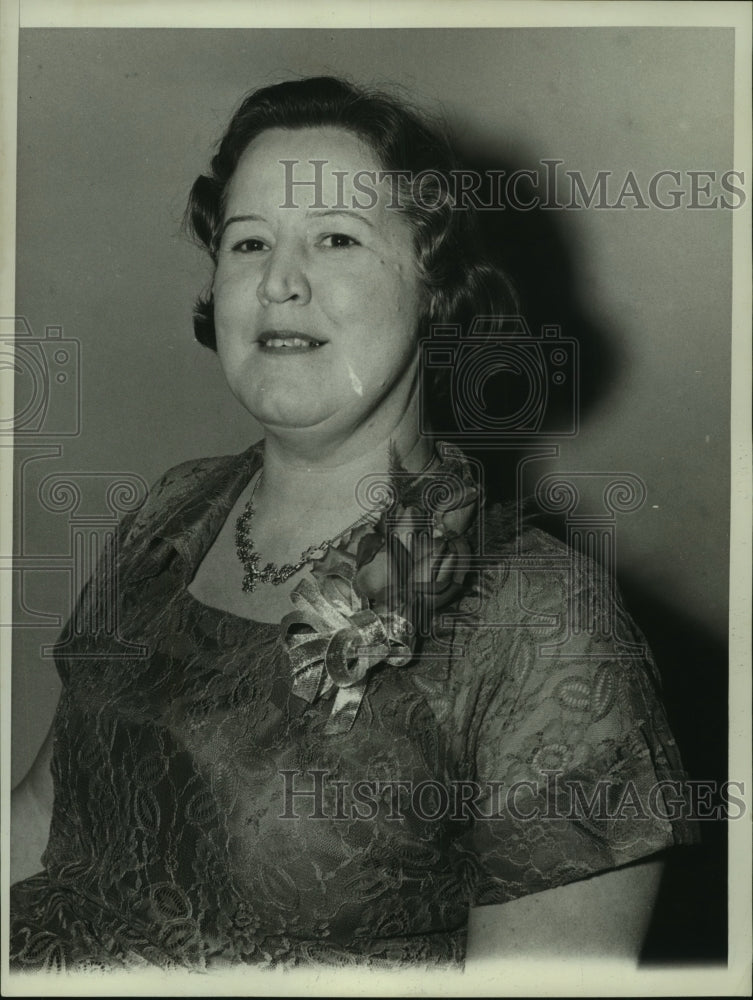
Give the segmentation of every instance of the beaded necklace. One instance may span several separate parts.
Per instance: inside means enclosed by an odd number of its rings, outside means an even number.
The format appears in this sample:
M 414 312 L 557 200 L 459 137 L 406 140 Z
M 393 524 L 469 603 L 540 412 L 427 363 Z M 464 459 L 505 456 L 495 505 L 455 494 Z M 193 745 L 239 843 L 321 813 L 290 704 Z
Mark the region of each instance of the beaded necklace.
M 253 500 L 262 481 L 263 470 L 259 475 L 244 509 L 236 520 L 235 539 L 237 555 L 245 570 L 242 586 L 243 592 L 252 593 L 260 582 L 280 585 L 289 579 L 307 563 L 313 561 L 317 553 L 323 552 L 334 542 L 357 526 L 371 517 L 371 513 L 365 513 L 354 522 L 332 537 L 303 551 L 298 561 L 280 566 L 270 562 L 259 569 L 260 555 L 255 550 L 250 534 L 250 527 L 255 511 Z M 433 453 L 428 462 L 417 475 L 425 473 L 437 457 Z

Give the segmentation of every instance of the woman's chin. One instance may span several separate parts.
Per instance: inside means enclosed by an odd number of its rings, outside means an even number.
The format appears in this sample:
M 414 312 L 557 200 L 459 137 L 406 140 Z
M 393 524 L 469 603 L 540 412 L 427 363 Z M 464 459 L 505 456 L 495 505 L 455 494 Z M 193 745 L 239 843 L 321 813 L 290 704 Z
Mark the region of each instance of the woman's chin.
M 272 404 L 269 400 L 263 404 L 246 407 L 257 422 L 266 430 L 273 432 L 285 433 L 298 431 L 303 432 L 310 431 L 326 423 L 331 415 L 330 411 L 321 406 L 321 401 L 307 403 L 303 400 L 297 399 Z

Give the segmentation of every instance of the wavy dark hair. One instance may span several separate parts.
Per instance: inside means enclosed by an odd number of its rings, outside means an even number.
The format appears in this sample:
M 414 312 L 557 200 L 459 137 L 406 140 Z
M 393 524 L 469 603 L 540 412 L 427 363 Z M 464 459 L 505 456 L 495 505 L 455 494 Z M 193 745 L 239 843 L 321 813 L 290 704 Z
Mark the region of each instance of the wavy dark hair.
M 457 163 L 445 126 L 385 92 L 363 88 L 340 78 L 320 77 L 282 82 L 250 93 L 235 112 L 205 175 L 198 176 L 191 189 L 185 219 L 186 229 L 209 253 L 215 265 L 227 189 L 242 154 L 256 137 L 270 128 L 294 129 L 329 126 L 342 128 L 358 136 L 372 148 L 385 171 L 407 171 L 414 177 L 429 170 L 422 180 L 420 201 L 411 196 L 412 186 L 408 181 L 398 184 L 399 206 L 412 228 L 419 271 L 428 293 L 417 331 L 419 338 L 429 337 L 433 324 L 457 324 L 466 330 L 477 315 L 498 316 L 518 313 L 516 293 L 508 276 L 486 256 L 474 209 L 453 207 L 451 198 L 439 197 Z M 194 334 L 200 343 L 216 351 L 213 296 L 211 292 L 198 298 L 194 313 Z M 430 408 L 447 405 L 445 377 L 436 375 L 429 394 Z

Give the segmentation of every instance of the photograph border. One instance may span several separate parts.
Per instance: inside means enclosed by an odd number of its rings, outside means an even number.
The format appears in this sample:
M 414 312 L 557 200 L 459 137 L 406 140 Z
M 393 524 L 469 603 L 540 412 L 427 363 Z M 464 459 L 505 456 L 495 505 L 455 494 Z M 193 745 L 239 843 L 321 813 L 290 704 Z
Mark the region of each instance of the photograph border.
M 47 996 L 185 995 L 308 995 L 361 996 L 382 995 L 505 996 L 749 995 L 751 984 L 751 781 L 751 472 L 753 468 L 751 438 L 751 193 L 744 206 L 733 214 L 733 252 L 730 585 L 729 637 L 730 641 L 729 744 L 730 775 L 746 783 L 747 819 L 729 824 L 729 949 L 727 966 L 634 969 L 631 963 L 572 960 L 568 963 L 523 960 L 478 962 L 472 973 L 361 969 L 259 972 L 253 969 L 204 975 L 162 972 L 8 978 L 8 881 L 11 701 L 10 696 L 11 629 L 0 629 L 0 706 L 2 810 L 0 827 L 2 923 L 0 927 L 3 991 L 6 996 L 38 995 L 42 986 Z M 0 0 L 0 102 L 4 154 L 0 160 L 3 234 L 0 271 L 0 316 L 15 316 L 15 172 L 18 30 L 27 27 L 150 27 L 195 28 L 219 27 L 372 28 L 442 27 L 659 26 L 731 27 L 735 33 L 735 127 L 733 167 L 744 174 L 747 192 L 751 173 L 751 3 L 601 2 L 515 3 L 504 0 L 400 0 L 378 4 L 352 2 L 219 2 L 212 4 L 168 0 L 104 4 L 91 0 L 68 2 L 24 0 L 16 4 Z M 12 552 L 12 448 L 0 447 L 3 516 L 0 520 L 0 552 Z M 11 588 L 0 588 L 4 622 L 11 619 Z M 13 399 L 2 399 L 2 415 L 13 414 Z

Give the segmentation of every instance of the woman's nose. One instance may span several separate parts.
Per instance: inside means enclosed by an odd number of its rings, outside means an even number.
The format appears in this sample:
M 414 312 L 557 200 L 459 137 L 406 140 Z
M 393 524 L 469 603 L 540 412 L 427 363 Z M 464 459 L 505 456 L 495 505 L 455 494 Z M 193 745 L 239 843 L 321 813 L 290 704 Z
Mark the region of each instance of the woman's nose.
M 264 305 L 294 301 L 304 305 L 309 301 L 311 292 L 305 272 L 304 262 L 301 252 L 294 247 L 277 247 L 271 250 L 257 290 L 257 298 Z

